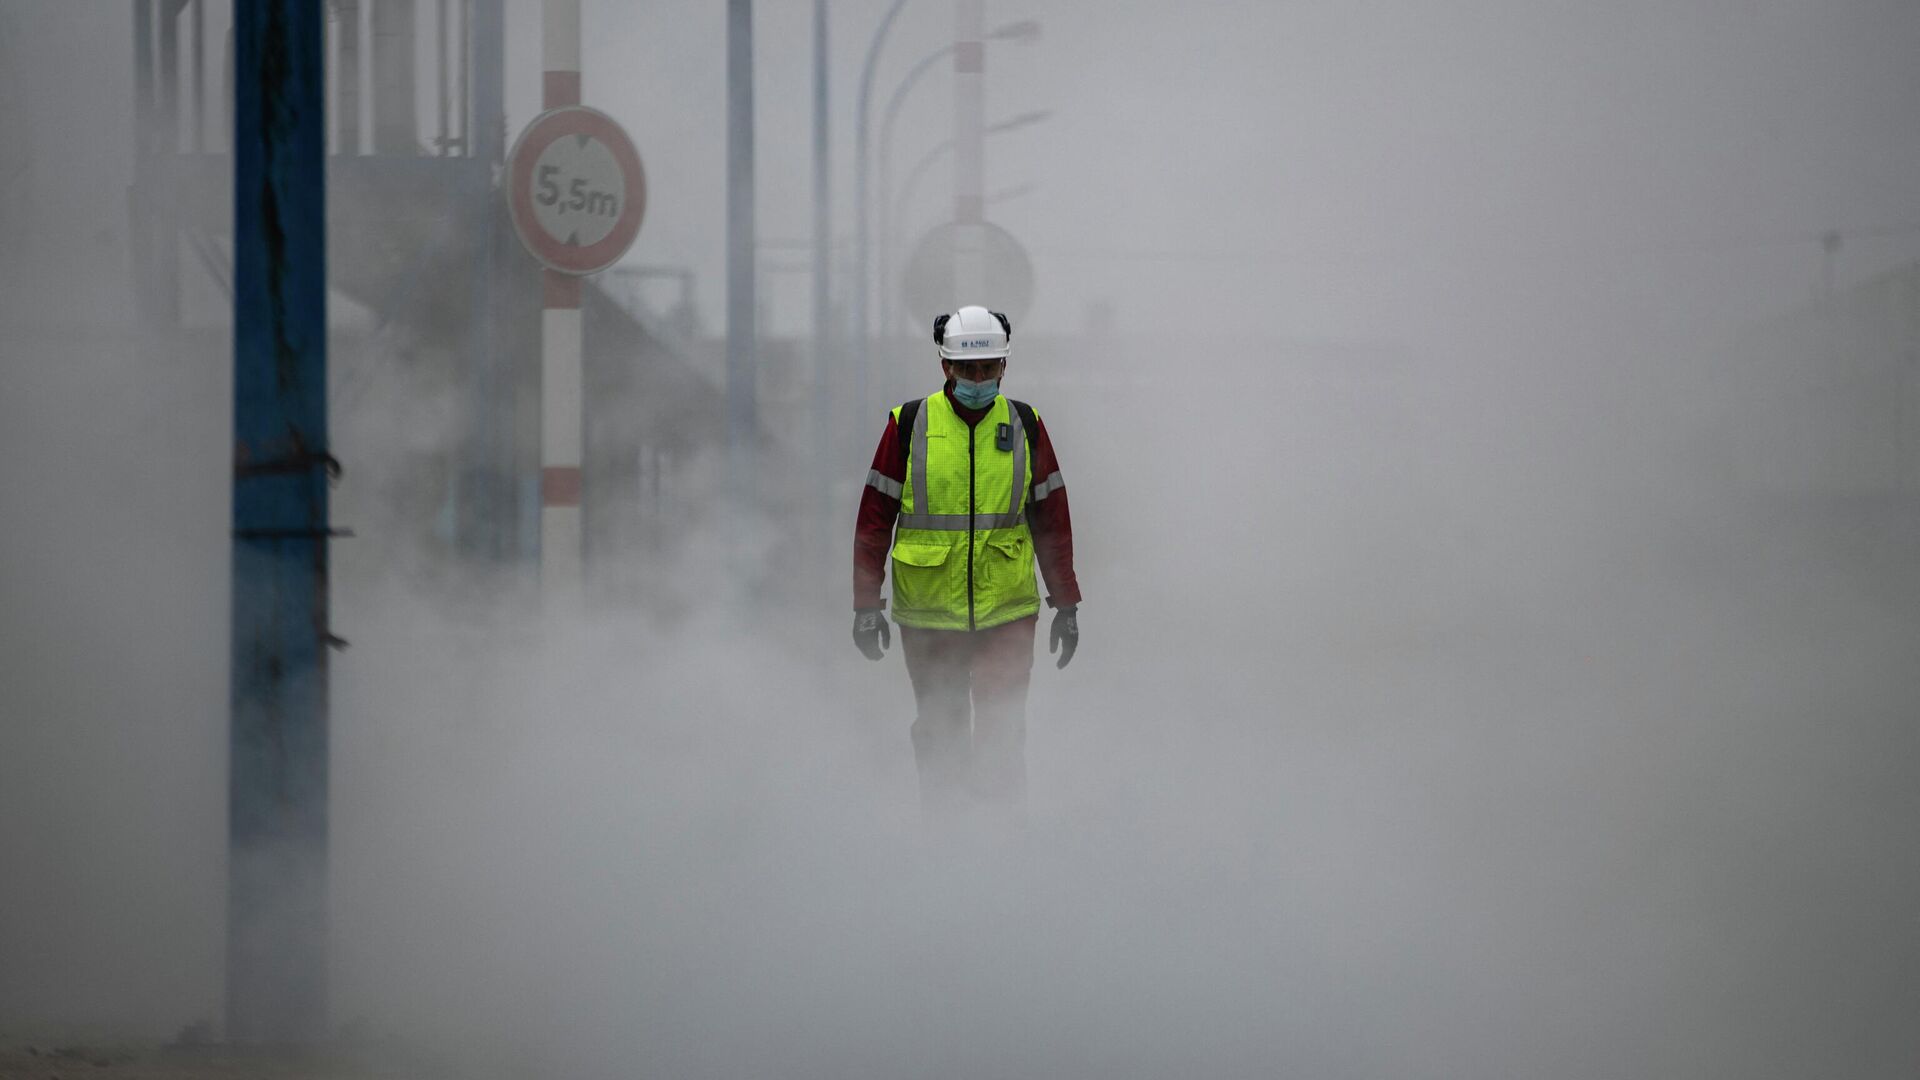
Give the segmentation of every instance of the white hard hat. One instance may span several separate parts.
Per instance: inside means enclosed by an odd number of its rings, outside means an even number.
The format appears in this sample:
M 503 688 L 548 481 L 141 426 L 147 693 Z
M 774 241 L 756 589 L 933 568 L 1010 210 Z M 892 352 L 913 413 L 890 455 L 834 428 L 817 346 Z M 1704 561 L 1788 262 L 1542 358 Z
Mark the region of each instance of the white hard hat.
M 1010 355 L 1011 324 L 1005 315 L 979 306 L 966 306 L 949 315 L 938 316 L 934 323 L 934 339 L 940 346 L 940 355 L 943 360 L 958 361 L 999 359 Z

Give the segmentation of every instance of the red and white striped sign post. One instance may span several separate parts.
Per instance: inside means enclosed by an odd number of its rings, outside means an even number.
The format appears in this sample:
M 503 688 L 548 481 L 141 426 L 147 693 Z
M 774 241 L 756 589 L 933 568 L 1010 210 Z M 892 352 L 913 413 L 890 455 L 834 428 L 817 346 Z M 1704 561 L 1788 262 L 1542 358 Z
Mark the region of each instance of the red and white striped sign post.
M 572 600 L 583 592 L 582 467 L 584 444 L 581 276 L 607 269 L 625 253 L 638 232 L 646 201 L 644 171 L 632 142 L 609 116 L 581 105 L 579 0 L 543 0 L 543 111 L 520 136 L 509 158 L 509 199 L 515 229 L 530 252 L 543 263 L 542 370 L 541 578 L 543 595 Z
M 980 227 L 984 221 L 984 47 L 985 25 L 984 0 L 956 0 L 956 29 L 954 45 L 954 220 L 953 277 L 955 295 L 948 311 L 963 305 L 989 303 L 985 293 L 984 238 Z

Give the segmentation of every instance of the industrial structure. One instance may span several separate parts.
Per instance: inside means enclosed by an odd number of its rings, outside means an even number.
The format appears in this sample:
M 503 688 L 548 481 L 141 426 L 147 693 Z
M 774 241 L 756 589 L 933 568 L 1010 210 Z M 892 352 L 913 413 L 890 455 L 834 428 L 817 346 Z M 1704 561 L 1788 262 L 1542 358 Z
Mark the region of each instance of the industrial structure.
M 461 431 L 446 455 L 410 466 L 405 513 L 416 535 L 453 557 L 512 570 L 537 566 L 541 513 L 540 400 L 541 269 L 516 242 L 497 177 L 506 154 L 504 0 L 335 0 L 327 5 L 327 250 L 329 292 L 364 317 L 334 319 L 330 396 L 343 418 L 404 371 L 407 386 L 458 399 Z M 617 272 L 581 282 L 585 412 L 581 502 L 589 594 L 638 599 L 646 555 L 686 532 L 654 527 L 668 516 L 684 524 L 702 508 L 675 495 L 697 486 L 704 459 L 725 441 L 724 393 L 716 371 L 724 343 L 702 334 L 689 302 L 690 274 L 671 268 Z M 135 292 L 146 326 L 162 333 L 182 328 L 182 283 L 198 276 L 232 296 L 231 38 L 222 25 L 232 5 L 201 0 L 134 0 L 135 180 L 128 198 Z M 656 313 L 633 282 L 641 272 L 682 277 L 683 302 Z M 424 71 L 417 62 L 422 31 L 434 34 L 433 61 Z M 347 472 L 368 464 L 345 458 Z
M 188 338 L 185 285 L 194 280 L 231 308 L 234 369 L 227 992 L 227 1037 L 250 1043 L 309 1043 L 328 1031 L 329 652 L 348 645 L 329 620 L 335 541 L 355 534 L 337 526 L 332 486 L 361 466 L 380 478 L 382 549 L 430 547 L 443 563 L 485 569 L 497 595 L 537 612 L 531 587 L 604 601 L 642 601 L 650 557 L 696 534 L 709 501 L 697 496 L 725 438 L 740 469 L 763 443 L 755 416 L 725 418 L 723 393 L 699 361 L 720 343 L 700 341 L 685 299 L 671 320 L 655 320 L 627 275 L 608 283 L 544 271 L 516 240 L 507 194 L 503 0 L 437 0 L 430 21 L 415 0 L 274 0 L 214 7 L 203 0 L 133 0 L 135 177 L 127 199 L 134 297 L 145 334 Z M 335 429 L 339 418 L 373 416 L 409 423 L 415 415 L 457 418 L 422 460 L 357 461 Z M 580 102 L 578 1 L 547 6 L 571 17 L 570 85 L 549 107 Z M 432 130 L 420 125 L 421 77 L 433 88 Z M 417 71 L 422 26 L 434 33 L 434 63 Z M 556 326 L 567 347 L 555 363 Z

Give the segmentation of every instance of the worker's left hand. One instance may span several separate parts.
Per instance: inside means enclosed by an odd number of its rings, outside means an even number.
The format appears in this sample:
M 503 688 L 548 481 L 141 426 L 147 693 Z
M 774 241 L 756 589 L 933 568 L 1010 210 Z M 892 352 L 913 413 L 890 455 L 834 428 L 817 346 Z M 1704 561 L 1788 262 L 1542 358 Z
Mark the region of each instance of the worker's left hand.
M 880 608 L 857 609 L 852 632 L 853 640 L 860 652 L 870 660 L 877 661 L 883 659 L 883 650 L 890 645 L 890 631 Z
M 1077 648 L 1079 633 L 1077 622 L 1077 604 L 1057 609 L 1050 628 L 1049 653 L 1056 652 L 1060 654 L 1056 667 L 1063 670 L 1073 657 Z

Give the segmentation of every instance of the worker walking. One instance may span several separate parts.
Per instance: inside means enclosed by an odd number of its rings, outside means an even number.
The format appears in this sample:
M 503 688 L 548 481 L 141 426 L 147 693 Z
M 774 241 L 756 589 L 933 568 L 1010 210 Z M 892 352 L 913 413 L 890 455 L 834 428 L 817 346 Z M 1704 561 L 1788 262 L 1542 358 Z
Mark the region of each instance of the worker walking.
M 1040 600 L 1035 581 L 1036 557 L 1054 610 L 1048 646 L 1064 669 L 1077 648 L 1079 588 L 1075 579 L 1067 495 L 1047 430 L 1032 407 L 999 394 L 1010 350 L 1011 326 L 1005 315 L 970 305 L 936 319 L 933 330 L 946 380 L 942 391 L 893 409 L 875 454 L 859 510 L 854 547 L 854 642 L 864 655 L 877 662 L 891 642 L 880 593 L 890 555 L 893 568 L 892 607 L 918 709 L 911 731 L 923 806 L 930 819 L 943 819 L 981 801 L 1018 812 L 1025 799 L 1025 709 Z

